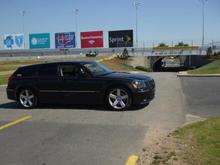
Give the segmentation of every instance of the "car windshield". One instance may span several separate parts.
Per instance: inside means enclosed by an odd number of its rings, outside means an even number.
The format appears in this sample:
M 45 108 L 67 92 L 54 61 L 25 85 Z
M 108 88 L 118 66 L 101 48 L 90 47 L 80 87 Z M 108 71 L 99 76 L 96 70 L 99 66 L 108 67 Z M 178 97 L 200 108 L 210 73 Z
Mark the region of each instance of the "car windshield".
M 99 76 L 108 74 L 113 72 L 112 70 L 98 63 L 94 62 L 90 63 L 85 63 L 84 65 L 93 75 L 94 76 Z

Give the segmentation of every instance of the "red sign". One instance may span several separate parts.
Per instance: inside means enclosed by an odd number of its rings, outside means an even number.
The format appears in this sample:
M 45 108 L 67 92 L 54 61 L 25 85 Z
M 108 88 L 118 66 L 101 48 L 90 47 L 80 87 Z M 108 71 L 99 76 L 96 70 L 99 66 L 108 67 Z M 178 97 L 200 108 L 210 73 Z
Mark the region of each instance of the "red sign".
M 80 39 L 81 37 L 81 48 L 102 48 L 104 46 L 103 41 L 103 31 L 94 31 L 92 32 L 81 32 Z

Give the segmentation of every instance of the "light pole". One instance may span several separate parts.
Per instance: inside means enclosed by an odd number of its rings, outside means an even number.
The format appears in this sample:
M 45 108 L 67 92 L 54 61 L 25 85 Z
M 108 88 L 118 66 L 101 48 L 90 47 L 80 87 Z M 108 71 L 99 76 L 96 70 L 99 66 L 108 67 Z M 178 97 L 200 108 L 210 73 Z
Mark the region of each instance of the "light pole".
M 140 3 L 136 0 L 134 0 L 134 3 L 136 15 L 136 48 L 138 48 L 138 8 L 140 5 Z
M 78 45 L 77 43 L 78 31 L 78 17 L 79 9 L 74 9 L 75 19 L 75 31 L 76 29 L 75 36 L 76 40 L 75 38 L 76 45 L 76 49 Z
M 207 0 L 199 0 L 202 4 L 202 48 L 204 46 L 205 34 L 204 35 L 205 31 L 204 33 L 205 29 L 205 2 L 207 2 Z
M 24 50 L 26 46 L 25 37 L 25 28 L 24 25 L 25 27 L 24 22 L 26 20 L 24 20 L 26 12 L 27 14 L 26 10 L 22 10 L 21 12 L 22 18 L 22 32 L 24 36 Z

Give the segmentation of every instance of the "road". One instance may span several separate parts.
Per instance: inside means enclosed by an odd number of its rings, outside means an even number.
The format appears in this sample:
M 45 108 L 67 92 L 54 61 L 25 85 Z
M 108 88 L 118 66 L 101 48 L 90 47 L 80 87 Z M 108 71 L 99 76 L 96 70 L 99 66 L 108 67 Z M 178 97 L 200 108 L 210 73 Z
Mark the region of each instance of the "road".
M 220 116 L 220 77 L 182 77 L 181 80 L 183 88 L 183 91 L 187 101 L 187 113 L 198 116 L 204 118 L 218 116 Z
M 156 98 L 145 108 L 121 112 L 113 111 L 106 111 L 103 107 L 89 106 L 58 106 L 54 105 L 50 106 L 45 106 L 32 110 L 28 110 L 20 109 L 18 105 L 11 101 L 7 100 L 5 92 L 5 87 L 0 87 L 0 127 L 15 120 L 28 115 L 33 117 L 10 127 L 0 130 L 0 164 L 5 165 L 68 165 L 72 164 L 77 165 L 123 165 L 131 154 L 138 154 L 144 146 L 148 140 L 148 135 L 151 130 L 158 129 L 164 131 L 170 131 L 181 125 L 185 122 L 186 100 L 183 93 L 180 79 L 176 77 L 176 73 L 149 73 L 156 81 Z

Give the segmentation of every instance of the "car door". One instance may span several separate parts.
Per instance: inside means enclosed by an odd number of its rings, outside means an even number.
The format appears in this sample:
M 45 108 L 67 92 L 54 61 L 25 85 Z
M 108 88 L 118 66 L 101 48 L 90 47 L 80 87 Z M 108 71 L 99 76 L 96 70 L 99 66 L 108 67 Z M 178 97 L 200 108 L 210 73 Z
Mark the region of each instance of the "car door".
M 43 64 L 39 67 L 38 72 L 38 77 L 37 81 L 38 95 L 40 102 L 46 103 L 44 102 L 56 103 L 60 101 L 61 94 L 60 91 L 60 83 L 58 71 L 58 65 L 56 64 Z
M 98 81 L 91 76 L 78 64 L 70 63 L 66 63 L 68 64 L 62 64 L 59 66 L 60 76 L 60 86 L 62 89 L 62 97 L 65 102 L 76 104 L 82 104 L 86 103 L 89 104 L 93 103 L 95 104 L 100 103 L 100 85 L 103 83 L 100 81 Z

